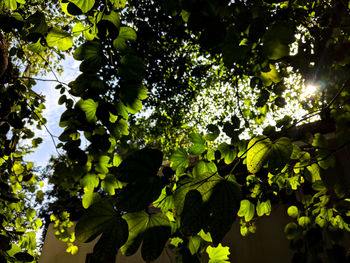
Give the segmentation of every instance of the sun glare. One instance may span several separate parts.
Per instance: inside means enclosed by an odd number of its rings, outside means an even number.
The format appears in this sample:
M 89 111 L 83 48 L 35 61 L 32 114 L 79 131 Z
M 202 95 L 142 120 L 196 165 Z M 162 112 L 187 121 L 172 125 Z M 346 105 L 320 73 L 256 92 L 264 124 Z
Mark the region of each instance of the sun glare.
M 301 94 L 301 98 L 304 99 L 308 98 L 314 95 L 318 92 L 322 85 L 321 84 L 317 84 L 312 83 L 308 84 L 302 89 Z

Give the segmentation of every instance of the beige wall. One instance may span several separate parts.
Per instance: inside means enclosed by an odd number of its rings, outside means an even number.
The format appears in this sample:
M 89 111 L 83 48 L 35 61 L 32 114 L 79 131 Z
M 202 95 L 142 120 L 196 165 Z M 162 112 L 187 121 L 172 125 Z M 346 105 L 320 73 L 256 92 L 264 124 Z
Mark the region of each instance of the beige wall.
M 284 262 L 289 262 L 292 255 L 291 251 L 288 249 L 289 245 L 289 241 L 285 238 L 283 230 L 286 223 L 292 220 L 286 215 L 286 208 L 281 206 L 276 206 L 270 216 L 266 216 L 258 220 L 257 231 L 256 233 L 247 237 L 241 237 L 240 233 L 239 220 L 236 221 L 230 231 L 223 240 L 223 245 L 230 246 L 230 253 L 231 251 L 230 261 L 238 263 L 264 262 L 275 263 L 280 263 L 282 258 Z M 85 263 L 86 254 L 91 253 L 96 240 L 87 244 L 76 242 L 76 244 L 79 248 L 79 252 L 73 256 L 65 252 L 66 247 L 64 243 L 56 239 L 54 235 L 53 225 L 50 224 L 46 235 L 41 257 L 38 263 Z M 140 249 L 136 254 L 130 257 L 125 257 L 119 252 L 115 262 L 126 262 L 131 263 L 144 262 L 141 257 Z M 165 249 L 159 258 L 154 262 L 159 263 L 171 263 L 175 262 L 175 254 L 169 249 Z
M 79 249 L 77 255 L 72 255 L 65 252 L 66 248 L 66 244 L 60 241 L 55 237 L 54 233 L 55 233 L 52 222 L 48 228 L 43 247 L 39 263 L 85 263 L 86 256 L 88 253 L 92 253 L 94 244 L 97 242 L 97 239 L 89 243 L 82 243 L 77 241 L 73 243 L 78 246 Z M 128 257 L 124 256 L 119 252 L 116 258 L 116 262 L 121 263 L 135 263 L 144 262 L 142 259 L 140 249 L 133 255 Z M 174 255 L 170 249 L 164 249 L 162 255 L 154 263 L 164 263 L 168 262 L 170 263 L 175 262 L 175 253 Z

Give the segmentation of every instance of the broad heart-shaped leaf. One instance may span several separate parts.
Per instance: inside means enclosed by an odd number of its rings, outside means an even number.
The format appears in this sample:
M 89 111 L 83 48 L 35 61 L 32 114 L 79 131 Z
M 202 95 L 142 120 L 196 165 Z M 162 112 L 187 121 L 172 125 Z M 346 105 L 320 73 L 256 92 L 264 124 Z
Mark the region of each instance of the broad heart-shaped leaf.
M 93 256 L 96 261 L 94 262 L 107 262 L 114 261 L 116 255 L 120 247 L 125 244 L 128 238 L 129 234 L 128 229 L 128 225 L 124 219 L 120 217 L 115 217 L 111 222 L 111 224 L 108 230 L 104 232 L 94 247 Z
M 97 203 L 100 201 L 101 201 L 101 196 L 97 193 L 90 190 L 89 190 L 84 193 L 82 201 L 82 204 L 85 209 L 89 208 L 92 204 Z
M 274 39 L 274 40 L 265 41 L 263 47 L 263 52 L 267 58 L 271 59 L 272 60 L 277 60 L 281 58 L 289 55 L 290 49 L 288 45 L 284 44 L 283 44 L 278 40 Z
M 84 60 L 101 55 L 101 45 L 99 42 L 95 41 L 87 41 L 87 42 L 78 47 L 75 51 L 73 55 L 73 58 L 80 61 Z
M 83 13 L 86 13 L 91 10 L 95 3 L 95 0 L 69 0 L 70 2 L 74 4 L 79 8 L 80 8 Z
M 207 162 L 203 160 L 200 160 L 195 166 L 192 171 L 193 175 L 194 178 L 201 175 L 202 174 L 209 172 L 213 173 L 217 172 L 217 168 L 215 164 L 212 162 Z
M 251 220 L 254 216 L 255 212 L 255 205 L 248 200 L 244 199 L 246 200 L 242 200 L 240 204 L 240 208 L 237 214 L 241 217 L 244 217 L 247 222 Z
M 63 30 L 58 28 L 54 28 L 49 31 L 49 32 L 46 39 L 47 41 L 48 46 L 51 47 L 55 46 L 60 50 L 64 51 L 67 50 L 72 47 L 73 43 L 73 39 L 71 35 Z
M 97 119 L 96 116 L 96 112 L 98 105 L 98 103 L 91 99 L 86 99 L 88 100 L 79 100 L 76 105 L 85 112 L 86 118 L 89 122 L 98 120 Z
M 117 179 L 123 182 L 134 183 L 138 180 L 143 179 L 149 177 L 156 177 L 163 160 L 163 153 L 157 149 L 144 148 L 144 149 L 136 151 L 130 155 L 124 160 L 122 162 L 117 169 Z
M 105 89 L 104 82 L 100 79 L 98 75 L 94 74 L 80 74 L 75 80 L 69 83 L 69 85 L 71 89 L 69 92 L 74 96 L 83 97 L 91 97 L 91 95 L 103 93 L 104 89 Z
M 112 23 L 115 27 L 117 29 L 121 28 L 120 27 L 120 17 L 118 13 L 114 11 L 112 11 L 108 14 L 107 14 L 104 12 L 99 12 L 96 19 L 98 23 L 99 22 L 102 20 L 108 21 Z
M 229 254 L 230 256 L 229 247 L 223 247 L 220 242 L 220 244 L 216 247 L 208 246 L 206 250 L 209 256 L 209 263 L 224 263 L 229 262 L 229 256 L 228 258 Z
M 182 177 L 177 184 L 177 188 L 174 194 L 174 200 L 175 210 L 178 216 L 179 215 L 182 213 L 184 204 L 185 198 L 187 194 L 190 189 L 191 184 L 193 181 L 193 179 L 188 177 Z
M 75 228 L 75 231 L 77 239 L 82 242 L 89 242 L 96 238 L 97 236 L 106 231 L 108 232 L 110 228 L 114 225 L 116 220 L 118 220 L 119 216 L 115 210 L 112 204 L 106 199 L 102 199 L 101 202 L 96 203 L 89 207 L 84 214 L 79 220 Z
M 122 188 L 118 195 L 117 202 L 118 208 L 123 211 L 132 212 L 136 212 L 145 209 L 154 201 L 158 198 L 161 193 L 162 189 L 164 185 L 160 178 L 154 177 L 145 177 L 143 180 L 139 179 L 133 183 L 129 183 L 126 187 Z
M 88 41 L 82 45 L 77 48 L 73 55 L 73 57 L 77 60 L 83 60 L 79 67 L 80 71 L 87 73 L 94 73 L 98 72 L 102 65 L 103 57 L 103 55 L 101 51 L 101 44 L 95 41 Z
M 120 27 L 120 29 L 118 37 L 113 41 L 113 45 L 116 50 L 124 50 L 127 48 L 127 44 L 126 41 L 128 40 L 132 41 L 136 41 L 137 37 L 135 30 L 129 27 Z
M 207 172 L 203 174 L 200 174 L 202 175 L 196 177 L 191 184 L 190 189 L 193 190 L 198 190 L 201 194 L 204 202 L 207 202 L 211 196 L 213 192 L 214 186 L 223 180 L 223 178 L 216 172 Z
M 125 255 L 131 255 L 135 253 L 138 249 L 142 241 L 143 241 L 141 252 L 143 259 L 148 262 L 152 261 L 158 258 L 163 250 L 164 246 L 170 235 L 170 223 L 168 219 L 165 215 L 161 214 L 148 214 L 143 211 L 133 213 L 128 213 L 122 216 L 127 221 L 129 229 L 129 237 L 126 243 L 121 248 L 121 252 Z
M 213 192 L 208 202 L 207 207 L 210 215 L 208 225 L 206 230 L 211 233 L 212 241 L 213 239 L 214 244 L 221 242 L 224 237 L 231 228 L 232 224 L 234 221 L 239 208 L 241 197 L 242 195 L 241 190 L 238 184 L 226 180 L 222 180 L 216 184 L 213 189 Z
M 254 173 L 258 172 L 260 169 L 264 164 L 270 152 L 270 147 L 272 143 L 270 139 L 265 136 L 258 136 L 254 138 L 248 143 L 247 150 L 248 148 L 247 157 L 247 168 L 249 172 Z
M 289 138 L 283 137 L 277 140 L 273 143 L 271 147 L 271 151 L 268 157 L 268 168 L 271 173 L 276 173 L 280 171 L 288 162 L 290 158 L 293 151 L 293 146 Z
M 237 154 L 236 149 L 231 147 L 231 146 L 224 142 L 219 145 L 218 148 L 221 154 L 224 159 L 224 161 L 226 164 L 230 164 L 235 158 Z
M 202 228 L 203 223 L 205 222 L 204 219 L 202 207 L 202 202 L 203 202 L 201 194 L 196 190 L 190 190 L 186 195 L 185 199 L 184 204 L 183 210 L 181 214 L 181 227 L 182 231 L 185 235 L 189 235 L 193 236 L 197 234 Z
M 265 136 L 257 136 L 250 141 L 248 145 L 247 162 L 247 167 L 249 172 L 254 173 L 259 171 L 264 164 L 268 161 L 268 168 L 271 173 L 277 172 L 285 166 L 289 159 L 293 151 L 293 147 L 290 139 L 283 137 L 272 143 L 270 139 Z
M 189 149 L 189 153 L 194 154 L 200 154 L 204 152 L 205 150 L 205 140 L 201 135 L 196 133 L 193 133 L 189 135 L 189 139 L 192 143 L 192 144 Z
M 183 149 L 179 149 L 177 150 L 171 154 L 170 158 L 171 164 L 172 169 L 175 170 L 178 175 L 184 170 L 188 167 L 189 163 L 188 155 L 186 151 Z

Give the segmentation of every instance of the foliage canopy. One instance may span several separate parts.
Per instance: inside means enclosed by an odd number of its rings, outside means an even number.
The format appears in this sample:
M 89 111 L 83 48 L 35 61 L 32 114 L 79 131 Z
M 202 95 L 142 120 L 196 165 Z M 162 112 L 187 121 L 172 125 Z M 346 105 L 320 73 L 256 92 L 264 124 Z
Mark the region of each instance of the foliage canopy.
M 32 205 L 34 196 L 39 203 L 44 197 L 44 192 L 38 189 L 39 176 L 32 162 L 24 162 L 23 157 L 42 142 L 28 126 L 35 124 L 38 129 L 47 128 L 42 112 L 44 108 L 44 98 L 34 92 L 33 88 L 40 75 L 49 71 L 62 71 L 58 60 L 70 55 L 80 63 L 80 75 L 68 84 L 56 79 L 61 96 L 57 102 L 66 107 L 58 125 L 64 129 L 56 146 L 63 152 L 51 161 L 48 174 L 54 190 L 49 194 L 59 198 L 48 209 L 59 239 L 67 243 L 67 252 L 76 253 L 75 238 L 85 243 L 102 234 L 94 249 L 95 262 L 105 262 L 119 253 L 132 256 L 141 246 L 142 258 L 149 263 L 159 257 L 165 245 L 172 247 L 177 253 L 179 262 L 198 262 L 206 251 L 210 262 L 228 262 L 229 250 L 220 244 L 238 215 L 242 237 L 255 232 L 256 221 L 261 217 L 270 215 L 277 204 L 287 205 L 291 222 L 285 226 L 285 233 L 295 251 L 293 262 L 345 261 L 346 253 L 337 234 L 350 230 L 350 181 L 328 181 L 324 171 L 338 164 L 334 153 L 349 146 L 350 96 L 350 6 L 347 0 L 235 0 L 143 0 L 63 0 L 59 1 L 1 0 L 0 25 L 0 108 L 0 262 L 32 262 L 37 257 L 35 231 L 43 225 Z M 313 82 L 320 90 L 310 99 L 303 99 L 301 87 Z M 308 113 L 300 119 L 294 118 L 292 107 L 305 109 Z M 337 141 L 330 147 L 323 133 L 332 131 Z M 301 127 L 297 125 L 317 115 L 319 121 Z M 78 219 L 74 234 L 69 231 L 73 219 Z M 315 236 L 329 240 L 327 244 L 315 241 Z M 83 148 L 82 137 L 86 138 L 88 145 Z M 304 142 L 297 145 L 296 139 Z

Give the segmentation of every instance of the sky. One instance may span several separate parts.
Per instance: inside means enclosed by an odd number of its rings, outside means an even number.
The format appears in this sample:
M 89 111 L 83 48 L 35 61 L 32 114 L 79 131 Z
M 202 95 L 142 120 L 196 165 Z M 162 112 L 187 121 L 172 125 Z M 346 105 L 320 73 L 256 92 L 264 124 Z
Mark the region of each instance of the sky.
M 54 81 L 37 81 L 37 85 L 32 89 L 37 93 L 45 96 L 45 105 L 46 109 L 44 109 L 43 114 L 47 121 L 46 127 L 54 136 L 59 136 L 63 130 L 59 125 L 60 116 L 65 110 L 65 105 L 58 105 L 58 101 L 61 95 L 57 89 L 54 88 L 59 84 Z M 25 160 L 34 162 L 35 166 L 45 167 L 48 163 L 48 161 L 52 155 L 58 155 L 50 135 L 44 127 L 39 131 L 34 124 L 32 128 L 36 137 L 40 137 L 44 140 L 34 152 L 25 156 Z M 76 78 L 79 74 L 79 61 L 75 61 L 71 56 L 67 56 L 65 60 L 61 64 L 65 70 L 60 76 L 55 72 L 60 82 L 68 83 Z M 37 77 L 49 80 L 55 80 L 55 76 L 50 72 L 47 76 L 39 76 Z M 57 137 L 55 138 L 56 146 L 59 142 Z

